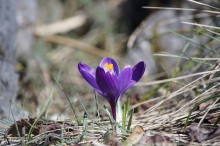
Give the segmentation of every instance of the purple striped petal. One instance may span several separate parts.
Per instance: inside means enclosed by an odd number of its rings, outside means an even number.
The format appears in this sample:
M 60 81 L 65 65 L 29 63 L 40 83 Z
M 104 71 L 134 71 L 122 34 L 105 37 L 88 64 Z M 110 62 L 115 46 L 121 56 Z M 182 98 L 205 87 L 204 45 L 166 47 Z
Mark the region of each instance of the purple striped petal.
M 78 69 L 81 74 L 88 83 L 99 93 L 102 94 L 102 93 L 99 88 L 96 82 L 95 75 L 95 70 L 92 68 L 81 62 L 78 64 Z
M 114 74 L 109 73 L 111 72 L 105 72 L 105 70 L 101 67 L 97 67 L 96 72 L 96 80 L 99 88 L 102 92 L 106 100 L 111 104 L 116 103 L 118 99 L 119 95 L 118 88 L 119 90 L 119 85 L 118 83 L 117 76 Z
M 146 65 L 142 60 L 141 62 L 140 62 L 133 67 L 132 70 L 132 77 L 129 83 L 126 88 L 126 90 L 133 86 L 136 82 L 138 82 L 143 75 L 145 71 Z
M 112 58 L 108 57 L 109 58 L 105 58 L 101 61 L 100 66 L 101 67 L 105 70 L 106 73 L 108 70 L 105 66 L 106 63 L 111 64 L 113 64 L 114 67 L 113 72 L 118 76 L 120 72 L 119 66 L 117 62 Z
M 127 89 L 129 82 L 130 84 L 130 82 L 132 78 L 132 74 L 133 72 L 131 67 L 129 66 L 125 66 L 121 72 L 120 73 L 118 77 L 119 85 L 119 91 L 121 96 L 128 88 Z
M 132 80 L 136 81 L 137 83 L 143 75 L 145 71 L 146 65 L 142 60 L 141 62 L 140 62 L 132 68 L 133 73 L 132 76 Z

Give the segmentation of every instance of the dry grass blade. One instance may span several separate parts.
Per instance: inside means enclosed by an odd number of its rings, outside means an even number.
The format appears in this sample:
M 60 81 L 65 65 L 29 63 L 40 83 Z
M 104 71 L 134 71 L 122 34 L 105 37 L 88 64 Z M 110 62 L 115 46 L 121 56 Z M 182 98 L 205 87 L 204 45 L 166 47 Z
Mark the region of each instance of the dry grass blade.
M 211 105 L 202 118 L 198 124 L 198 128 L 200 126 L 207 115 L 208 113 L 214 106 L 219 100 L 219 99 L 220 98 L 216 99 L 216 101 Z
M 35 29 L 35 34 L 38 36 L 45 36 L 54 35 L 60 33 L 65 33 L 69 31 L 77 28 L 85 24 L 86 20 L 87 20 L 87 16 L 83 14 L 81 14 L 79 15 L 73 16 L 73 17 L 62 20 L 51 24 L 40 26 L 36 28 Z
M 211 90 L 218 86 L 219 85 L 220 85 L 220 83 L 218 84 L 213 86 L 212 87 L 201 94 L 199 95 L 195 98 L 181 107 L 181 108 L 174 112 L 174 114 L 180 111 L 184 108 L 191 103 L 192 103 L 198 99 L 199 98 L 206 94 L 209 94 Z M 206 76 L 208 75 L 203 76 L 202 78 Z M 201 78 L 200 77 L 200 79 L 201 79 Z
M 173 81 L 184 79 L 191 77 L 205 74 L 209 74 L 215 72 L 219 72 L 220 70 L 220 69 L 217 69 L 215 70 L 202 72 L 196 73 L 189 75 L 178 77 L 167 79 L 155 81 L 147 82 L 148 83 L 142 82 L 140 82 L 135 85 L 136 86 L 146 86 L 158 84 L 164 83 L 168 82 Z
M 192 0 L 189 0 L 187 1 L 191 2 L 204 6 L 217 10 L 219 10 L 219 8 L 214 7 L 210 5 L 200 2 Z
M 220 35 L 220 33 L 212 31 L 213 30 L 205 29 L 206 30 L 209 32 L 214 33 L 212 34 Z
M 214 14 L 200 13 L 198 14 L 196 14 L 184 16 L 179 17 L 181 16 L 174 18 L 170 19 L 160 22 L 158 26 L 160 26 L 161 28 L 161 26 L 170 24 L 181 21 L 182 20 L 188 20 L 198 18 L 202 18 L 209 17 Z
M 155 53 L 154 56 L 158 56 L 167 57 L 171 57 L 178 58 L 180 57 L 175 55 L 169 54 L 170 55 L 166 54 L 160 53 Z M 194 57 L 190 57 L 190 58 L 198 60 L 211 60 L 209 61 L 215 60 L 219 60 L 219 58 L 202 58 Z
M 200 14 L 191 15 L 183 16 L 170 19 L 163 21 L 162 20 L 159 24 L 158 22 L 158 26 L 162 27 L 162 26 L 171 24 L 177 22 L 181 21 L 182 20 L 186 20 L 190 19 L 199 18 L 210 17 L 210 14 L 202 13 L 198 13 Z M 139 29 L 138 27 L 130 37 L 128 41 L 127 46 L 130 50 L 131 49 L 134 43 L 135 39 L 136 39 L 138 34 L 142 31 L 141 27 L 144 26 L 144 22 L 141 23 L 143 24 L 141 24 Z
M 192 100 L 184 105 L 179 109 L 172 114 L 175 114 L 179 112 L 187 106 L 194 102 L 195 101 L 199 98 L 206 94 L 209 94 L 210 90 L 211 90 L 218 86 L 219 84 L 220 86 L 220 83 L 216 85 L 207 90 Z
M 162 7 L 141 7 L 143 8 L 150 9 L 154 9 L 167 10 L 171 10 L 186 11 L 195 11 L 207 13 L 220 14 L 220 12 L 216 11 L 204 10 L 193 9 L 183 8 L 176 8 Z
M 209 73 L 207 73 L 201 77 L 184 86 L 170 95 L 170 96 L 163 100 L 158 103 L 146 111 L 142 113 L 143 114 L 141 115 L 146 114 L 153 111 L 154 110 L 158 107 L 163 103 L 168 100 L 176 96 L 177 95 L 179 94 L 177 93 L 188 87 L 194 83 L 198 81 L 206 76 L 210 75 L 211 73 L 215 72 L 215 70 L 213 71 L 209 71 Z M 189 104 L 188 102 L 187 104 L 178 110 L 176 111 L 172 114 L 170 115 L 172 115 L 179 112 L 182 108 Z M 196 98 L 191 101 L 192 102 L 196 100 L 196 99 Z M 203 93 L 203 94 L 209 91 L 208 89 L 207 91 Z M 220 71 L 219 68 L 218 71 Z M 198 99 L 198 96 L 197 97 Z
M 86 52 L 102 58 L 109 56 L 114 56 L 115 59 L 121 63 L 124 64 L 122 60 L 118 57 L 114 55 L 110 54 L 110 53 L 95 47 L 82 42 L 71 38 L 60 36 L 55 35 L 53 36 L 47 36 L 43 38 L 48 42 L 55 43 L 68 46 L 76 48 L 82 50 Z
M 182 23 L 186 24 L 193 25 L 201 27 L 204 27 L 216 29 L 220 29 L 220 27 L 213 26 L 201 24 L 194 23 L 188 22 L 183 22 L 182 20 Z

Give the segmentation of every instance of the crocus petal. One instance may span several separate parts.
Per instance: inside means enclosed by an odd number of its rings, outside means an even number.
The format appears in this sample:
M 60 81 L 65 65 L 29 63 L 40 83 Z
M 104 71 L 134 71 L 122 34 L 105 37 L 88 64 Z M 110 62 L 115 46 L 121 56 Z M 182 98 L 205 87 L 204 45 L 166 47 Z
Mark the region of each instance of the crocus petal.
M 103 94 L 106 100 L 111 104 L 116 103 L 118 99 L 119 94 L 118 93 L 118 89 L 119 87 L 117 77 L 116 75 L 112 74 L 109 72 L 105 72 L 105 70 L 101 67 L 97 67 L 96 72 L 96 80 L 99 88 Z
M 129 66 L 125 66 L 124 68 L 120 73 L 118 77 L 119 85 L 119 91 L 121 95 L 128 89 L 127 87 L 130 82 L 132 78 L 132 74 L 133 72 L 131 67 Z
M 133 86 L 136 82 L 138 82 L 143 75 L 145 71 L 146 65 L 142 60 L 141 62 L 140 62 L 133 67 L 132 70 L 132 77 L 129 83 L 126 88 L 126 90 Z
M 115 74 L 118 76 L 120 71 L 118 63 L 112 58 L 108 57 L 109 58 L 105 58 L 101 61 L 100 66 L 101 67 L 105 70 L 106 73 L 107 71 L 106 67 L 105 69 L 105 64 L 108 63 L 109 64 L 113 64 L 114 68 L 115 69 L 113 69 Z
M 95 75 L 95 70 L 92 68 L 81 62 L 78 64 L 78 69 L 81 74 L 88 83 L 99 93 L 101 93 L 101 92 L 96 82 Z

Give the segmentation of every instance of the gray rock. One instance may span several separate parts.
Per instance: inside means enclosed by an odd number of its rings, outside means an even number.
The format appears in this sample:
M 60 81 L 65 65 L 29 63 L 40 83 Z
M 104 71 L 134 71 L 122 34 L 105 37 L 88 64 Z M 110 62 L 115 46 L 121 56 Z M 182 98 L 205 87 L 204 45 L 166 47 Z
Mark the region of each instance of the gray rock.
M 32 54 L 31 49 L 32 44 L 34 40 L 34 36 L 33 31 L 37 20 L 38 12 L 38 7 L 37 0 L 17 0 L 16 15 L 16 19 L 18 24 L 17 43 L 17 55 L 20 56 L 25 56 L 30 58 Z
M 162 70 L 167 69 L 167 73 L 172 73 L 172 69 L 177 62 L 178 58 L 168 57 L 159 57 L 155 58 L 152 53 L 156 53 L 165 52 L 180 55 L 183 49 L 187 42 L 186 40 L 172 33 L 171 31 L 179 31 L 190 30 L 196 27 L 194 26 L 181 23 L 181 21 L 193 22 L 194 24 L 195 20 L 194 17 L 198 17 L 196 21 L 197 23 L 206 24 L 212 20 L 207 13 L 203 13 L 199 12 L 196 16 L 193 11 L 186 11 L 164 10 L 159 10 L 153 13 L 143 21 L 139 27 L 135 31 L 131 36 L 127 44 L 128 48 L 128 52 L 127 59 L 132 64 L 140 60 L 145 60 L 147 67 L 146 71 L 147 75 L 152 75 L 156 73 L 160 70 L 159 66 L 163 66 Z M 195 36 L 194 38 L 192 34 L 189 33 L 185 36 L 191 38 L 197 42 L 204 44 L 208 41 L 208 37 L 204 36 L 203 37 Z M 187 56 L 192 56 L 198 48 L 198 46 L 191 44 L 187 50 L 184 55 Z M 191 6 L 191 4 L 184 2 L 181 7 L 184 8 L 196 8 Z M 207 16 L 202 18 L 202 15 Z
M 19 117 L 24 115 L 24 113 L 19 113 L 20 109 L 15 106 L 16 102 L 15 99 L 17 95 L 18 89 L 18 75 L 16 72 L 15 63 L 16 65 L 16 40 L 18 27 L 15 15 L 16 13 L 16 1 L 14 0 L 0 0 L 0 25 L 1 23 L 0 32 L 0 110 L 1 114 L 0 112 L 1 117 L 3 115 L 12 119 L 15 118 L 15 119 L 19 119 Z

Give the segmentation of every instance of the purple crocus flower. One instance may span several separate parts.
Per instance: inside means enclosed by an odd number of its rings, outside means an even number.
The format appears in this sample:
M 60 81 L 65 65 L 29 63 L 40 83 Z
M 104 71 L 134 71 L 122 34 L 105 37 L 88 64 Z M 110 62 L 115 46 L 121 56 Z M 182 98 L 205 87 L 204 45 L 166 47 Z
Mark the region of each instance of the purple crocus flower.
M 125 91 L 130 88 L 137 82 L 138 82 L 143 75 L 146 67 L 145 63 L 142 61 L 137 64 L 132 68 L 128 65 L 123 68 L 121 72 L 120 71 L 118 63 L 112 58 L 108 57 L 103 59 L 97 69 L 95 70 L 87 65 L 81 62 L 78 65 L 78 67 L 79 71 L 87 82 L 101 95 L 108 101 L 111 107 L 112 113 L 114 120 L 116 120 L 116 107 L 118 99 L 122 96 Z

